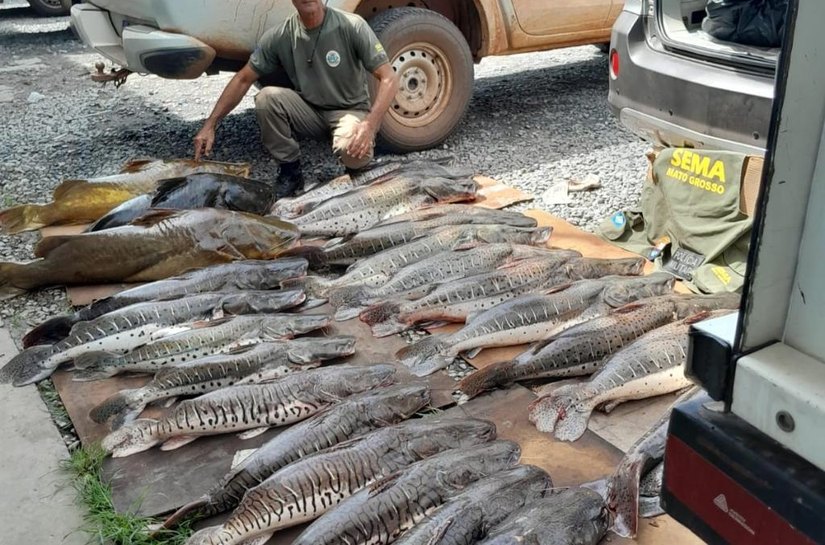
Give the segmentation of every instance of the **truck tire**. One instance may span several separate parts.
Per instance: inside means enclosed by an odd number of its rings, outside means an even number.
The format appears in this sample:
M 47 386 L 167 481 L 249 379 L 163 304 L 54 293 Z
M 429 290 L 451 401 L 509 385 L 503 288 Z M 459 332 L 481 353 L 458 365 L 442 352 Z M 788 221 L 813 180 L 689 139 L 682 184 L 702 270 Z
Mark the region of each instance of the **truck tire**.
M 455 128 L 466 111 L 473 91 L 474 70 L 472 53 L 462 33 L 452 22 L 438 13 L 422 8 L 403 7 L 390 9 L 371 19 L 370 24 L 386 51 L 391 65 L 400 78 L 400 88 L 384 120 L 378 136 L 378 145 L 389 151 L 403 153 L 431 148 L 443 142 Z M 371 93 L 375 94 L 376 82 L 370 77 Z
M 66 2 L 59 0 L 27 0 L 30 6 L 38 15 L 45 16 L 56 16 L 67 15 L 69 11 L 66 6 Z

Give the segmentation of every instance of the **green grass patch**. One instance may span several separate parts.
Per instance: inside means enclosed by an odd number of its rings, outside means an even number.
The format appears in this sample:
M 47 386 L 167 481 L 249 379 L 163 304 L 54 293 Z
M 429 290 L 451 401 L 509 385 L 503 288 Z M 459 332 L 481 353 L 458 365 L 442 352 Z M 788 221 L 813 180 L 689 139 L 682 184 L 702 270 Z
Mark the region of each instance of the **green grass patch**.
M 72 484 L 76 490 L 80 503 L 86 507 L 85 524 L 83 529 L 90 537 L 89 543 L 104 545 L 183 545 L 192 531 L 186 523 L 173 530 L 166 530 L 152 537 L 150 527 L 159 523 L 156 519 L 145 517 L 132 513 L 118 513 L 114 507 L 110 484 L 104 480 L 102 469 L 106 453 L 100 446 L 77 448 L 63 464 L 63 468 L 70 476 Z

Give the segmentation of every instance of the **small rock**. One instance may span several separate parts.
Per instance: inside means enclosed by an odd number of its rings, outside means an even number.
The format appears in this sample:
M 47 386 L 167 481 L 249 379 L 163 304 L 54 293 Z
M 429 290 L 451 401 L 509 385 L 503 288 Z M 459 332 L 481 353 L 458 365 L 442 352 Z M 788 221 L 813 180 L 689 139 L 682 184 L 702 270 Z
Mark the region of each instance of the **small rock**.
M 27 102 L 30 103 L 36 103 L 41 101 L 47 98 L 46 96 L 35 91 L 32 91 L 27 98 Z

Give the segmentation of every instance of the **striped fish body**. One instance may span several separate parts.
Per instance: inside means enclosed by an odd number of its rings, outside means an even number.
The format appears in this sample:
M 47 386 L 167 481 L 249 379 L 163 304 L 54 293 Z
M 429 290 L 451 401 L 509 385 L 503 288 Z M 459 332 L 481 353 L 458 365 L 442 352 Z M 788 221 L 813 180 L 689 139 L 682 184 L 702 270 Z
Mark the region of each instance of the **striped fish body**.
M 364 230 L 376 224 L 385 218 L 400 214 L 416 208 L 439 202 L 455 202 L 474 199 L 478 185 L 472 180 L 453 180 L 445 178 L 433 178 L 411 179 L 404 177 L 398 177 L 387 181 L 363 187 L 329 199 L 303 215 L 291 220 L 301 231 L 304 236 L 344 236 Z
M 227 475 L 201 499 L 183 508 L 171 518 L 176 521 L 194 510 L 200 516 L 207 516 L 226 511 L 236 506 L 248 490 L 260 484 L 278 470 L 300 459 L 379 428 L 395 424 L 408 418 L 430 403 L 430 389 L 424 384 L 410 384 L 378 389 L 348 398 L 326 410 L 302 422 L 290 427 L 257 450 Z
M 473 482 L 511 467 L 517 463 L 520 453 L 518 445 L 508 441 L 495 441 L 484 445 L 447 451 L 411 465 L 400 472 L 385 478 L 349 498 L 333 511 L 320 518 L 295 539 L 294 545 L 386 545 L 396 540 L 400 534 L 410 528 L 450 498 L 457 495 Z
M 687 356 L 689 327 L 694 320 L 689 319 L 671 323 L 647 333 L 614 354 L 605 364 L 603 368 L 587 382 L 558 388 L 548 395 L 533 402 L 530 407 L 530 419 L 540 431 L 553 432 L 558 439 L 569 441 L 575 440 L 585 432 L 591 412 L 598 406 L 603 405 L 608 412 L 623 401 L 646 398 L 673 392 L 686 387 L 692 383 L 684 376 L 684 366 Z M 721 315 L 731 311 L 715 311 L 706 315 Z
M 199 436 L 258 430 L 286 425 L 306 419 L 343 398 L 394 381 L 395 368 L 390 365 L 376 365 L 368 367 L 341 366 L 310 370 L 270 383 L 227 387 L 178 404 L 167 416 L 159 420 L 140 419 L 108 435 L 103 441 L 103 447 L 117 458 L 145 450 L 159 443 L 167 442 L 167 448 L 175 448 Z
M 518 212 L 486 208 L 470 204 L 442 204 L 418 209 L 383 220 L 377 226 L 386 226 L 394 223 L 431 221 L 444 218 L 448 221 L 462 221 L 455 219 L 460 217 L 473 219 L 468 223 L 506 225 L 518 227 L 534 227 L 538 224 L 535 219 Z
M 123 372 L 139 372 L 156 373 L 166 367 L 175 366 L 242 346 L 287 338 L 325 327 L 331 322 L 327 316 L 314 315 L 270 314 L 233 316 L 207 322 L 196 327 L 141 346 L 121 355 L 102 352 L 89 352 L 75 360 L 78 378 L 98 378 L 108 372 L 109 376 Z
M 477 542 L 481 545 L 556 544 L 597 545 L 608 530 L 609 519 L 603 498 L 597 493 L 586 488 L 570 488 L 536 501 L 526 508 L 516 511 L 503 521 L 491 529 L 486 539 Z
M 183 275 L 138 286 L 95 302 L 71 314 L 55 317 L 44 322 L 28 333 L 23 340 L 25 347 L 41 344 L 55 344 L 67 336 L 71 327 L 78 322 L 92 320 L 110 312 L 138 303 L 155 300 L 170 300 L 202 293 L 278 289 L 281 281 L 305 275 L 308 265 L 307 260 L 300 258 L 283 258 L 270 261 L 241 261 L 215 265 L 187 273 Z
M 248 491 L 238 507 L 222 525 L 202 530 L 191 537 L 187 545 L 232 545 L 268 535 L 278 530 L 312 520 L 322 515 L 355 493 L 380 479 L 423 459 L 450 449 L 479 445 L 495 438 L 495 426 L 490 422 L 472 419 L 452 419 L 439 417 L 412 420 L 398 425 L 380 429 L 327 450 L 301 459 L 281 469 L 258 486 Z
M 596 318 L 574 326 L 547 340 L 532 346 L 513 360 L 500 362 L 473 373 L 461 381 L 458 388 L 468 396 L 473 397 L 485 391 L 517 382 L 542 378 L 559 378 L 588 375 L 600 369 L 605 359 L 649 331 L 672 322 L 676 316 L 676 308 L 669 296 L 661 296 L 640 301 L 620 308 L 605 316 Z
M 219 354 L 161 370 L 150 382 L 141 388 L 133 390 L 122 390 L 90 411 L 90 418 L 101 424 L 112 419 L 114 428 L 120 427 L 124 422 L 134 419 L 148 404 L 172 397 L 200 395 L 239 383 L 251 384 L 278 379 L 291 374 L 320 366 L 322 361 L 354 354 L 354 337 L 333 337 L 329 338 L 307 338 L 284 341 L 266 342 L 228 354 Z
M 552 488 L 552 481 L 546 472 L 534 466 L 518 466 L 483 479 L 467 487 L 465 491 L 448 501 L 396 541 L 396 545 L 472 545 L 484 537 L 490 528 L 501 522 L 513 512 L 522 509 L 543 497 L 548 489 Z

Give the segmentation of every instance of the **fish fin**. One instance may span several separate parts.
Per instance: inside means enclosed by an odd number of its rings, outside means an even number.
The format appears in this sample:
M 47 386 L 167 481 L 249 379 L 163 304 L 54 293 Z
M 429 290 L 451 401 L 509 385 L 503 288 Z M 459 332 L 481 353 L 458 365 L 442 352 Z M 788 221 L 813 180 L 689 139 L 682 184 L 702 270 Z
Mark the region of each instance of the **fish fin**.
M 131 389 L 127 390 L 123 390 L 111 396 L 96 406 L 89 412 L 89 416 L 92 421 L 102 424 L 107 422 L 112 419 L 116 418 L 123 413 L 138 406 L 142 408 L 142 404 L 134 402 L 139 398 L 136 394 L 141 390 L 138 389 Z
M 604 404 L 601 409 L 605 414 L 609 414 L 611 412 L 625 400 L 619 399 L 617 400 L 613 400 Z
M 305 259 L 309 262 L 309 267 L 313 270 L 324 270 L 329 266 L 325 252 L 321 247 L 310 245 L 301 245 L 285 250 L 281 255 L 281 257 L 300 257 Z
M 560 284 L 556 284 L 542 291 L 542 293 L 547 295 L 560 292 L 568 289 L 572 286 L 571 282 Z
M 23 337 L 22 342 L 25 349 L 36 345 L 52 345 L 64 339 L 69 333 L 74 324 L 74 320 L 71 313 L 51 318 L 45 321 L 33 328 Z
M 470 312 L 466 315 L 465 322 L 465 323 L 469 324 L 471 322 L 481 314 L 486 311 L 472 311 L 474 312 Z
M 247 440 L 258 436 L 266 432 L 270 427 L 264 426 L 265 427 L 260 427 L 247 430 L 236 435 L 242 440 Z
M 42 258 L 48 256 L 53 251 L 64 244 L 74 239 L 77 235 L 57 235 L 53 236 L 44 237 L 35 247 L 34 252 L 35 257 Z
M 168 408 L 172 406 L 176 403 L 178 399 L 177 396 L 173 396 L 160 401 L 160 406 L 163 408 Z
M 454 515 L 453 517 L 449 517 L 437 526 L 434 530 L 432 534 L 426 543 L 426 545 L 436 545 L 441 542 L 444 537 L 449 529 L 452 525 L 455 519 Z
M 528 407 L 529 420 L 534 424 L 539 431 L 546 432 L 553 432 L 558 422 L 565 417 L 567 411 L 573 403 L 573 396 L 568 394 L 570 388 L 559 388 L 552 393 L 540 397 L 532 402 Z
M 119 173 L 130 173 L 139 172 L 145 170 L 149 164 L 157 160 L 153 158 L 147 157 L 139 157 L 127 161 L 121 169 Z
M 335 308 L 359 306 L 363 306 L 363 302 L 368 298 L 368 290 L 362 285 L 355 285 L 351 286 L 345 286 L 332 290 L 329 294 L 329 304 Z
M 360 320 L 370 326 L 374 326 L 381 323 L 397 319 L 398 314 L 400 311 L 400 304 L 392 301 L 388 301 L 376 305 L 372 305 L 362 312 L 359 315 Z
M 610 530 L 622 537 L 636 537 L 638 526 L 640 492 L 639 488 L 644 459 L 639 459 L 627 464 L 621 464 L 610 478 L 607 486 L 606 503 L 611 513 L 612 524 Z
M 170 193 L 188 184 L 187 177 L 183 176 L 182 177 L 178 177 L 161 180 L 158 184 L 151 201 L 151 208 L 153 208 L 164 198 Z
M 15 386 L 21 386 L 33 383 L 46 378 L 51 375 L 54 369 L 44 365 L 45 360 L 54 353 L 53 347 L 48 345 L 30 347 L 24 350 L 13 357 L 0 369 L 0 383 L 6 384 L 10 383 Z
M 424 330 L 431 331 L 449 325 L 455 324 L 455 322 L 440 320 L 438 321 L 430 321 L 423 323 L 419 324 Z
M 14 234 L 26 231 L 38 229 L 50 224 L 50 220 L 46 218 L 46 212 L 50 210 L 47 205 L 27 204 L 13 207 L 0 211 L 0 231 L 10 234 Z
M 204 496 L 182 506 L 163 521 L 160 528 L 162 530 L 167 530 L 179 525 L 181 521 L 191 518 L 199 518 L 200 513 L 203 508 L 209 505 L 209 498 Z M 153 533 L 151 537 L 155 537 L 155 533 Z
M 362 306 L 355 306 L 351 307 L 339 308 L 334 314 L 335 321 L 343 322 L 352 319 L 357 318 L 361 312 L 366 308 Z
M 113 368 L 111 369 L 102 369 L 98 370 L 94 369 L 76 369 L 72 371 L 72 382 L 86 382 L 102 380 L 109 378 L 117 374 L 116 370 Z
M 701 311 L 694 314 L 684 319 L 682 323 L 689 324 L 694 324 L 702 321 L 706 319 L 713 314 L 711 311 Z
M 477 357 L 481 352 L 483 349 L 483 347 L 476 347 L 466 351 L 463 353 L 464 357 L 468 358 L 469 359 L 473 359 Z
M 165 220 L 170 219 L 183 214 L 185 211 L 169 209 L 152 209 L 132 221 L 131 224 L 136 226 L 149 227 L 153 226 Z
M 513 365 L 513 361 L 506 361 L 496 363 L 490 366 L 478 370 L 463 378 L 456 387 L 464 394 L 471 398 L 475 397 L 484 392 L 500 387 L 508 385 L 512 381 L 509 377 L 509 371 Z
M 446 346 L 441 336 L 432 335 L 399 350 L 396 355 L 400 362 L 409 368 L 413 374 L 420 377 L 429 375 L 440 369 L 447 367 L 453 359 L 453 356 L 448 356 L 442 353 Z
M 80 355 L 73 360 L 76 369 L 85 370 L 92 370 L 101 371 L 108 367 L 114 367 L 122 364 L 124 359 L 122 355 L 115 353 L 103 351 L 92 351 Z
M 580 438 L 586 431 L 593 408 L 591 404 L 585 401 L 573 405 L 567 408 L 559 422 L 556 423 L 554 435 L 558 439 L 564 441 L 574 441 Z
M 53 191 L 52 196 L 54 201 L 62 200 L 69 196 L 73 191 L 77 190 L 77 188 L 91 185 L 92 183 L 85 179 L 64 179 Z
M 373 483 L 368 487 L 369 493 L 369 497 L 373 497 L 391 488 L 396 483 L 403 473 L 399 471 L 379 479 Z
M 352 239 L 356 235 L 350 234 L 342 237 L 338 237 L 332 238 L 327 241 L 320 247 L 326 250 L 333 247 L 348 241 Z
M 196 329 L 199 327 L 186 324 L 182 325 L 176 325 L 162 328 L 152 332 L 149 336 L 149 341 L 156 341 L 162 338 L 176 334 L 188 331 L 192 329 Z M 223 316 L 215 318 L 220 320 Z M 197 322 L 206 322 L 206 320 Z
M 177 449 L 182 447 L 194 441 L 199 437 L 195 436 L 189 436 L 183 435 L 170 438 L 163 443 L 160 448 L 161 451 L 168 451 Z

